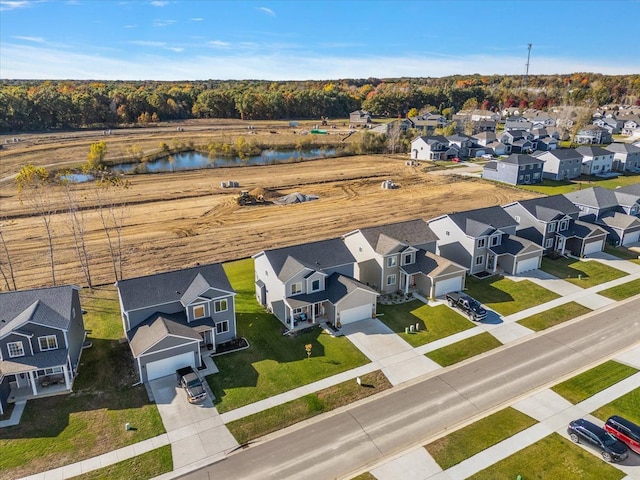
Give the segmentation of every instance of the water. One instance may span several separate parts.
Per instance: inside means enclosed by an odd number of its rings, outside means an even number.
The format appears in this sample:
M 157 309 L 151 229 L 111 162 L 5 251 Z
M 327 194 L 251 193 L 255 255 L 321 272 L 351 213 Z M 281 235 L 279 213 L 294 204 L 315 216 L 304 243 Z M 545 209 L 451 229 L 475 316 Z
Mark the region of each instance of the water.
M 71 174 L 66 174 L 61 176 L 60 178 L 65 181 L 76 183 L 81 183 L 90 181 L 94 179 L 93 175 L 80 173 L 69 173 Z

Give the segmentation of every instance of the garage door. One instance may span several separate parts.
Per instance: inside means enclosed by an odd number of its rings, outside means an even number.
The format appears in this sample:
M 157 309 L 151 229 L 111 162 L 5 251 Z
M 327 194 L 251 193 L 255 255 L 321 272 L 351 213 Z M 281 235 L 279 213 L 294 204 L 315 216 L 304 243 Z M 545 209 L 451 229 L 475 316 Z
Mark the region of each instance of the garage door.
M 628 234 L 624 236 L 624 240 L 622 244 L 627 245 L 640 241 L 640 231 L 636 232 L 633 232 Z
M 176 370 L 183 367 L 190 366 L 195 367 L 195 357 L 192 351 L 158 361 L 151 362 L 146 365 L 147 375 L 148 380 L 151 380 L 169 375 L 175 375 Z
M 371 318 L 372 311 L 372 307 L 370 304 L 366 304 L 366 305 L 344 310 L 340 313 L 340 321 L 342 325 L 365 319 Z
M 435 287 L 435 291 L 434 296 L 439 297 L 444 295 L 450 292 L 463 290 L 462 289 L 463 278 L 461 277 L 449 278 L 451 279 L 440 280 L 436 281 Z
M 537 269 L 539 265 L 539 257 L 535 257 L 526 260 L 518 261 L 516 268 L 516 274 L 522 273 L 528 271 Z
M 586 255 L 595 253 L 599 252 L 603 250 L 603 246 L 604 240 L 600 240 L 600 241 L 589 243 L 584 246 L 584 250 L 583 255 Z

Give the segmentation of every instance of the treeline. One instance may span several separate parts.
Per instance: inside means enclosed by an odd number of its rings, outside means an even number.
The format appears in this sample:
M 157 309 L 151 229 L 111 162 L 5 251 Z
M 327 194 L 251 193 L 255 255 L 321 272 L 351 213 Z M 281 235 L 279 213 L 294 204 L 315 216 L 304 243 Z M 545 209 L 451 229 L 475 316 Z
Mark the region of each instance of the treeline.
M 20 81 L 5 80 L 0 83 L 0 129 L 5 132 L 35 131 L 49 129 L 112 127 L 190 118 L 236 118 L 250 120 L 345 118 L 352 110 L 365 109 L 376 115 L 405 116 L 411 109 L 441 111 L 447 108 L 456 111 L 472 98 L 482 108 L 499 109 L 510 106 L 530 107 L 542 109 L 555 105 L 573 105 L 595 107 L 611 103 L 640 104 L 640 75 L 611 76 L 587 73 L 577 73 L 569 75 L 530 76 L 525 89 L 522 76 L 455 76 L 439 78 L 355 79 L 295 82 L 245 81 L 142 82 L 120 81 L 107 82 L 91 81 Z

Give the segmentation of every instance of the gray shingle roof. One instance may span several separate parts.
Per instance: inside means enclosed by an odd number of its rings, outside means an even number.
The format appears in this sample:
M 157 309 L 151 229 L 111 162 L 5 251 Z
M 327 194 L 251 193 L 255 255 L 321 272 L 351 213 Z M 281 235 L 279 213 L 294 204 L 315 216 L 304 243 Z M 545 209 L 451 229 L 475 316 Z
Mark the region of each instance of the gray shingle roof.
M 534 156 L 542 156 L 551 155 L 559 160 L 576 159 L 581 159 L 584 157 L 575 149 L 571 148 L 563 149 L 558 149 L 547 151 L 538 151 L 534 152 Z
M 576 204 L 601 209 L 614 208 L 620 206 L 631 206 L 640 201 L 640 186 L 637 195 L 625 190 L 626 187 L 614 190 L 607 189 L 600 187 L 592 187 L 587 189 L 570 192 L 564 195 L 571 201 Z
M 200 341 L 201 337 L 192 327 L 185 324 L 186 320 L 183 315 L 175 315 L 156 313 L 137 326 L 130 333 L 130 347 L 134 356 L 137 357 L 142 354 L 154 345 L 168 336 L 186 337 L 185 343 L 192 343 L 193 340 Z
M 462 212 L 448 214 L 449 218 L 466 234 L 472 237 L 482 236 L 491 232 L 497 229 L 501 229 L 517 226 L 517 222 L 499 206 L 493 206 L 484 208 Z
M 580 211 L 569 199 L 562 195 L 553 195 L 555 196 L 542 197 L 526 200 L 521 200 L 518 203 L 536 218 L 543 221 L 550 221 L 568 215 L 578 215 Z
M 406 245 L 413 246 L 437 241 L 437 236 L 430 228 L 427 222 L 421 219 L 407 221 L 364 228 L 360 229 L 360 231 L 367 241 L 374 249 L 379 254 L 384 255 L 398 251 L 401 247 Z
M 416 253 L 416 262 L 412 264 L 402 266 L 399 268 L 408 274 L 421 273 L 430 277 L 435 278 L 441 275 L 449 274 L 457 272 L 466 272 L 467 269 L 454 262 L 433 253 L 421 250 Z
M 122 302 L 124 310 L 128 311 L 151 306 L 173 302 L 187 300 L 186 296 L 193 298 L 211 288 L 235 294 L 220 263 L 206 265 L 118 281 L 117 286 Z
M 640 197 L 640 183 L 635 183 L 637 184 L 630 185 L 616 189 L 616 192 L 620 192 L 629 194 L 634 195 Z
M 531 241 L 515 236 L 508 236 L 507 238 L 503 237 L 500 245 L 490 247 L 491 251 L 498 255 L 505 254 L 518 255 L 538 250 L 542 250 L 540 246 Z
M 609 227 L 621 229 L 625 230 L 630 229 L 634 229 L 640 227 L 640 219 L 637 217 L 618 212 L 606 212 L 600 216 L 598 223 L 600 223 Z
M 358 289 L 362 289 L 377 295 L 379 294 L 373 289 L 350 277 L 337 273 L 333 273 L 325 280 L 325 290 L 308 294 L 302 294 L 287 298 L 287 303 L 294 308 L 324 301 L 328 301 L 335 305 L 335 304 L 354 291 Z
M 584 239 L 594 234 L 602 233 L 606 235 L 606 231 L 600 227 L 593 225 L 580 221 L 575 221 L 569 229 L 564 231 L 556 232 L 560 235 L 568 238 L 575 237 L 579 238 Z
M 522 154 L 514 153 L 505 158 L 502 162 L 518 165 L 539 164 L 543 163 L 543 160 L 540 159 L 527 154 Z
M 632 144 L 624 143 L 612 143 L 604 148 L 610 152 L 619 153 L 636 153 L 640 152 L 640 148 Z
M 56 349 L 22 357 L 6 359 L 0 362 L 0 378 L 4 375 L 9 375 L 21 373 L 25 373 L 30 371 L 62 366 L 66 364 L 68 353 L 68 349 Z
M 612 154 L 612 152 L 604 149 L 604 148 L 597 146 L 586 146 L 584 145 L 577 148 L 576 147 L 576 151 L 585 157 L 603 156 Z

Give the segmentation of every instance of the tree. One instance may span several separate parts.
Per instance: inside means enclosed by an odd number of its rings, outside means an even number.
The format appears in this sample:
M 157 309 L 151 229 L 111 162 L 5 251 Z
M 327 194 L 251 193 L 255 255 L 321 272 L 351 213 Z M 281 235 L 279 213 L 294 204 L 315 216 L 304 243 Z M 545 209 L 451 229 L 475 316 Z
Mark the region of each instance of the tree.
M 400 119 L 392 122 L 388 125 L 386 137 L 387 141 L 386 142 L 388 151 L 394 155 L 400 146 L 402 141 L 403 133 Z
M 76 188 L 77 184 L 70 182 L 64 182 L 67 212 L 67 226 L 71 234 L 77 259 L 88 287 L 92 288 L 92 283 L 90 265 L 90 257 L 88 253 L 86 241 L 86 234 L 87 228 L 84 214 L 84 210 L 80 207 Z
M 3 254 L 0 258 L 0 273 L 4 279 L 7 290 L 17 290 L 14 273 L 13 266 L 9 252 L 3 234 L 4 224 L 0 222 L 0 244 L 2 247 L 2 252 Z
M 40 216 L 44 224 L 49 250 L 49 258 L 53 285 L 56 285 L 54 254 L 52 219 L 55 210 L 51 194 L 51 186 L 49 182 L 49 172 L 43 167 L 37 167 L 31 164 L 22 167 L 15 179 L 18 191 L 21 201 L 26 199 L 36 214 Z
M 407 118 L 410 118 L 418 116 L 418 109 L 414 107 L 409 110 L 407 114 Z
M 94 143 L 90 145 L 90 149 L 85 166 L 82 167 L 85 172 L 94 171 L 101 167 L 107 151 L 107 146 L 105 141 L 99 141 L 101 142 Z
M 461 110 L 465 111 L 474 110 L 478 108 L 478 102 L 477 98 L 473 97 L 465 101 L 463 105 Z

